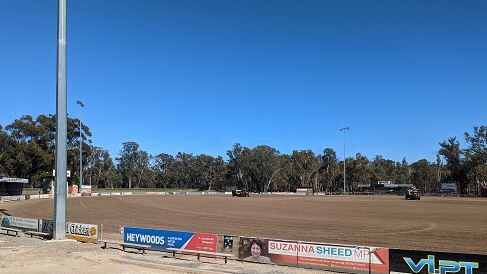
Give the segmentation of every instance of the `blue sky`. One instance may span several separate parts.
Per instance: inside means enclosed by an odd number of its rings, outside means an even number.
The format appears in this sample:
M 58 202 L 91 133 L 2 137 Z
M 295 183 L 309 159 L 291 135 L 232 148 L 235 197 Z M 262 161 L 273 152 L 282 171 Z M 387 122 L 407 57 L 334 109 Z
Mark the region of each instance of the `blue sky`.
M 352 127 L 347 134 L 347 154 L 363 153 L 369 157 L 379 154 L 398 161 L 405 157 L 410 162 L 424 158 L 434 161 L 439 142 L 453 135 L 460 138 L 475 125 L 487 125 L 487 1 L 319 1 L 137 0 L 68 0 L 68 113 L 72 118 L 81 115 L 75 100 L 84 101 L 83 119 L 93 132 L 93 144 L 109 149 L 114 158 L 125 141 L 137 141 L 150 154 L 183 152 L 223 155 L 235 142 L 250 147 L 262 144 L 270 145 L 283 153 L 309 148 L 319 154 L 326 147 L 333 147 L 341 159 L 343 151 L 343 137 L 336 129 L 346 126 Z M 1 100 L 0 125 L 5 126 L 24 114 L 37 115 L 55 112 L 57 0 L 0 0 L 0 88 Z

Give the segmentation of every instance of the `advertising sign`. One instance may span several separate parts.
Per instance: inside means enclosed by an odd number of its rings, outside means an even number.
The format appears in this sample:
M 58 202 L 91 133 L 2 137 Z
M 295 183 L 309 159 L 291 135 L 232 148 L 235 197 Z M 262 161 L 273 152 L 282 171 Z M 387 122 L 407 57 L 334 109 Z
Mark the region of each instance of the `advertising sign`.
M 441 183 L 440 188 L 440 192 L 445 193 L 456 193 L 457 189 L 456 183 L 448 182 L 450 183 L 443 182 L 445 183 Z
M 366 272 L 377 273 L 389 273 L 389 253 L 387 248 L 363 247 L 342 245 L 338 245 L 315 243 L 291 243 L 279 241 L 269 241 L 268 245 L 269 253 L 272 257 L 293 255 L 298 257 L 298 266 L 346 272 L 351 273 L 362 273 Z
M 298 265 L 306 267 L 331 270 L 335 271 L 353 273 L 389 273 L 389 252 L 387 248 L 354 246 L 313 243 L 298 243 L 293 246 L 284 245 L 279 242 L 269 242 L 269 252 L 279 254 L 295 250 L 298 254 Z
M 0 219 L 1 226 L 6 227 L 16 228 L 24 230 L 30 230 L 37 231 L 39 226 L 38 219 L 24 218 L 9 216 L 1 216 Z
M 291 254 L 282 255 L 270 254 L 268 247 L 270 240 L 257 238 L 252 238 L 240 237 L 239 246 L 239 253 L 238 258 L 245 261 L 257 263 L 263 263 L 285 265 L 290 265 L 297 266 L 297 253 Z
M 447 274 L 451 273 L 466 274 L 487 274 L 487 255 L 451 253 L 439 252 L 422 251 L 406 250 L 390 249 L 390 273 L 396 273 L 394 274 L 405 273 L 432 274 Z
M 223 237 L 223 248 L 226 249 L 232 250 L 233 248 L 233 236 L 229 236 L 225 235 Z
M 14 196 L 10 196 L 10 200 L 13 201 L 18 201 L 25 200 L 25 196 L 23 195 L 18 195 Z
M 66 238 L 84 242 L 98 243 L 98 238 L 99 232 L 98 225 L 88 224 L 76 223 L 66 222 Z M 42 220 L 42 227 L 41 231 L 47 233 L 53 233 L 54 229 L 54 222 L 51 220 Z
M 163 250 L 167 248 L 177 248 L 201 251 L 216 252 L 217 247 L 218 237 L 216 234 L 212 234 L 188 232 L 142 228 L 124 227 L 123 230 L 124 238 L 124 242 L 148 245 L 155 249 Z
M 249 238 L 240 237 L 239 259 L 243 260 L 262 263 L 272 263 L 282 265 L 289 265 L 351 273 L 389 273 L 389 252 L 387 248 L 364 247 L 303 242 Z

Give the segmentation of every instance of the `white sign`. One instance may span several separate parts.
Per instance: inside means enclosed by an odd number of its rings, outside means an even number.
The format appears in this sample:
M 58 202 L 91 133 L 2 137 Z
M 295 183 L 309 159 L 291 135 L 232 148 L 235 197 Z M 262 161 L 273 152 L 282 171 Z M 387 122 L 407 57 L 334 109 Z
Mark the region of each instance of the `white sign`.
M 17 228 L 31 230 L 38 230 L 38 219 L 25 218 L 10 216 L 2 216 L 0 221 L 1 225 L 0 226 Z
M 455 183 L 441 183 L 440 190 L 440 192 L 456 192 L 457 188 Z
M 88 224 L 76 223 L 66 222 L 66 238 L 84 242 L 88 242 L 97 243 L 98 241 L 99 230 L 98 225 Z M 53 234 L 54 228 L 54 222 L 51 220 L 42 220 L 42 232 L 49 233 Z
M 69 170 L 67 170 L 67 177 L 70 177 L 71 173 L 71 171 Z M 53 168 L 52 175 L 53 176 L 55 177 L 56 175 L 55 176 L 56 173 L 54 169 Z
M 1 179 L 0 177 L 0 182 L 6 182 L 23 183 L 28 183 L 28 179 L 16 178 L 12 178 L 2 177 Z

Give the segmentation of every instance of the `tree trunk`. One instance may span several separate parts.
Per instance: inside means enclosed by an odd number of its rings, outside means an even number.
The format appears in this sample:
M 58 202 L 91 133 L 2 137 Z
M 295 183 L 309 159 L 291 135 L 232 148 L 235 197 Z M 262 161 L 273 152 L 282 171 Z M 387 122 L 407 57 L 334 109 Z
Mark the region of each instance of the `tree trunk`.
M 131 189 L 132 179 L 130 175 L 129 177 L 129 187 L 127 188 Z

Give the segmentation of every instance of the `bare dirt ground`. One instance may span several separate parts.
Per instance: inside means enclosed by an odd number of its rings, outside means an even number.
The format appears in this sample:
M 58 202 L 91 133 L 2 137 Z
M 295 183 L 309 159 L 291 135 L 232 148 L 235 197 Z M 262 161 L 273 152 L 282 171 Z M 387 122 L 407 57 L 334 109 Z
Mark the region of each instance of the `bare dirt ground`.
M 203 274 L 252 274 L 256 273 L 273 274 L 314 274 L 331 273 L 314 270 L 272 265 L 255 264 L 236 261 L 230 261 L 225 265 L 221 259 L 209 258 L 202 258 L 200 263 L 195 256 L 180 255 L 173 259 L 171 254 L 161 252 L 149 251 L 144 255 L 131 252 L 125 252 L 115 249 L 101 249 L 100 245 L 88 244 L 72 241 L 45 241 L 34 238 L 28 238 L 23 235 L 16 237 L 0 234 L 0 274 L 6 273 L 10 274 L 17 273 L 38 273 L 42 274 L 63 273 L 92 273 L 143 274 L 156 273 L 175 274 L 180 273 Z
M 422 201 L 407 201 L 397 196 L 263 196 L 255 195 L 248 198 L 240 198 L 225 196 L 178 195 L 172 196 L 134 196 L 112 196 L 72 198 L 68 199 L 67 217 L 69 221 L 96 224 L 103 224 L 104 234 L 115 238 L 121 226 L 130 226 L 236 235 L 319 242 L 377 246 L 395 248 L 487 254 L 487 199 L 466 198 L 422 197 Z M 4 203 L 0 203 L 0 213 L 16 216 L 38 218 L 53 218 L 53 199 L 45 199 Z

